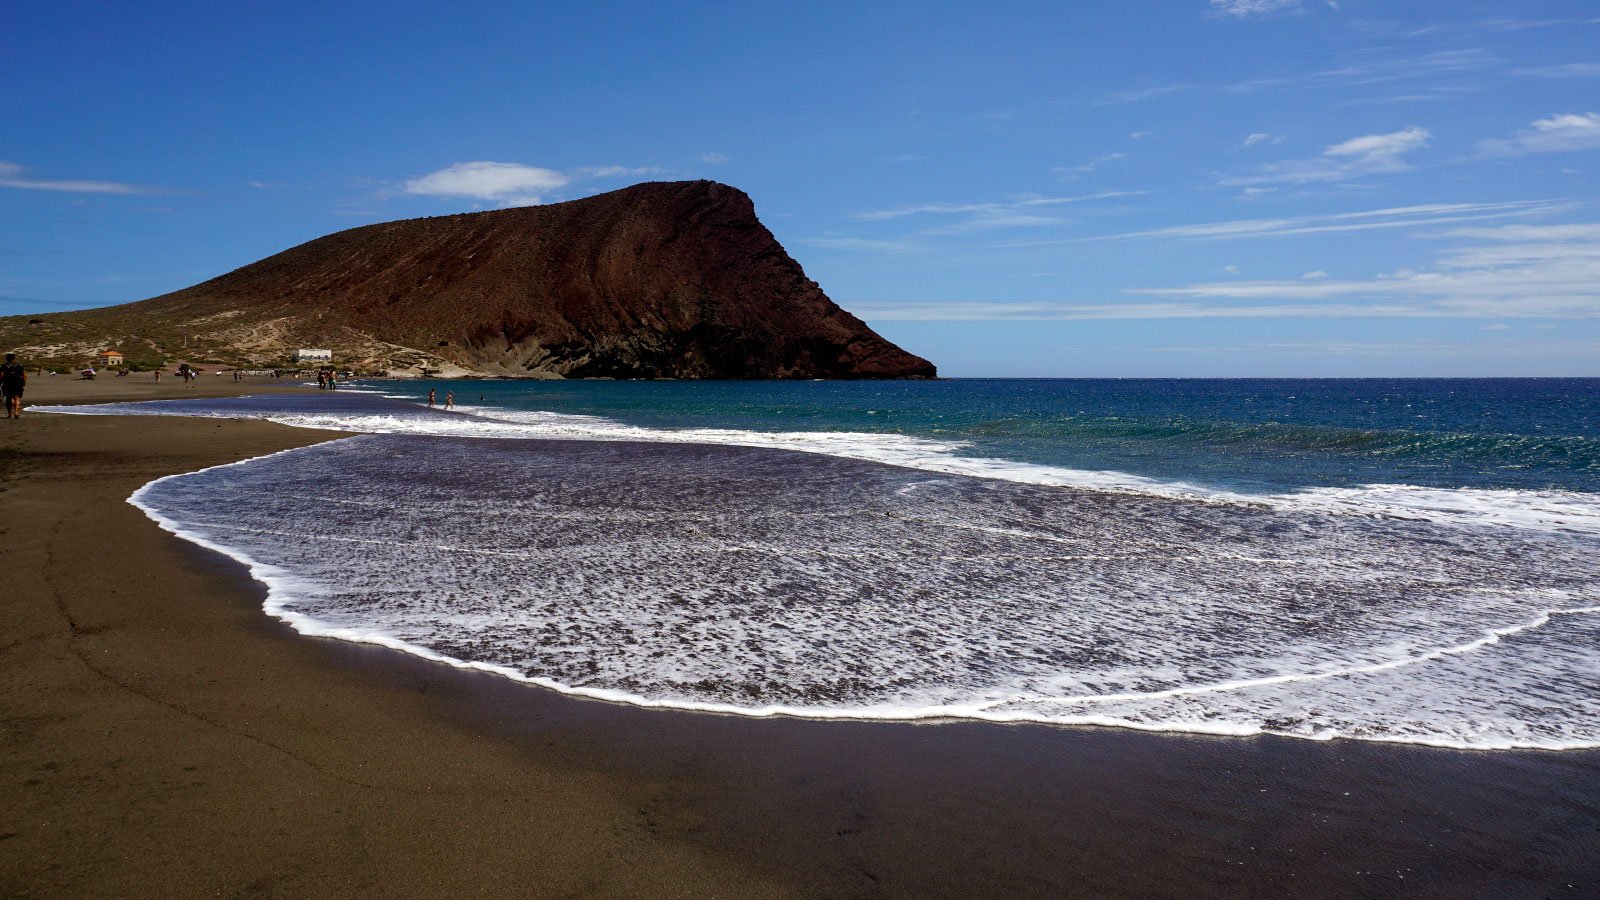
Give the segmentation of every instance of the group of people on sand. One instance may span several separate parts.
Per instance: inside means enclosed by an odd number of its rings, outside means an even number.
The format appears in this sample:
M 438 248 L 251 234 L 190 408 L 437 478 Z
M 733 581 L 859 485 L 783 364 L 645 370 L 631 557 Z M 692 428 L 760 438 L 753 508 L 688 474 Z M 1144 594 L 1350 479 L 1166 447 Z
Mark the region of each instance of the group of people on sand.
M 453 409 L 454 401 L 454 396 L 453 391 L 448 391 L 446 395 L 443 408 L 447 410 Z M 430 389 L 428 393 L 427 403 L 430 408 L 434 408 L 437 404 L 436 397 L 436 389 Z
M 337 372 L 331 367 L 318 368 L 317 377 L 318 385 L 319 389 L 330 390 L 337 390 Z

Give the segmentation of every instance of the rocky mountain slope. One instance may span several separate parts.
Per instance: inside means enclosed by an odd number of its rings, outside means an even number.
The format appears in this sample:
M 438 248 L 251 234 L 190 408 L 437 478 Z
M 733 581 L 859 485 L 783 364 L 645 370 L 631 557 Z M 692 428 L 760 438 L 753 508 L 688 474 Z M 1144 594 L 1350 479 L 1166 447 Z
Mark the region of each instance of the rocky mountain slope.
M 654 182 L 560 204 L 399 221 L 357 228 L 320 238 L 190 288 L 136 303 L 85 311 L 0 319 L 0 343 L 40 362 L 88 354 L 115 345 L 135 361 L 144 357 L 212 358 L 226 362 L 271 364 L 296 347 L 331 347 L 341 365 L 412 372 L 422 365 L 488 374 L 545 377 L 797 378 L 890 378 L 935 376 L 934 365 L 891 344 L 829 299 L 759 221 L 747 194 L 719 182 Z

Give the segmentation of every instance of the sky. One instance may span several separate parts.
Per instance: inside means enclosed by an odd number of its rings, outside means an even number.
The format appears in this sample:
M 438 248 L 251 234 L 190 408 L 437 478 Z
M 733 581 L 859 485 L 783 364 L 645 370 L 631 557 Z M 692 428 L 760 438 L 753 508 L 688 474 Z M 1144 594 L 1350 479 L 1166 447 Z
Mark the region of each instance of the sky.
M 0 35 L 0 315 L 69 310 L 137 300 L 182 288 L 330 232 L 393 219 L 570 200 L 648 180 L 715 179 L 749 192 L 764 223 L 834 300 L 951 377 L 1600 376 L 1600 3 L 1527 0 L 1128 0 L 1116 3 L 583 3 L 73 3 L 13 4 Z

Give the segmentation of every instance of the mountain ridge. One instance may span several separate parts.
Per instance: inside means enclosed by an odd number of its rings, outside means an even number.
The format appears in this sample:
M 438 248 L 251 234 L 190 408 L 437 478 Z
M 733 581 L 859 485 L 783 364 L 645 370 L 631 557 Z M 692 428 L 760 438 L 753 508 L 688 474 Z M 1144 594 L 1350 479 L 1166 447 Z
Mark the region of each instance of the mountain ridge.
M 934 365 L 891 344 L 827 297 L 757 218 L 751 198 L 736 188 L 712 181 L 649 182 L 565 203 L 393 221 L 352 228 L 311 240 L 188 288 L 129 304 L 81 311 L 0 318 L 0 344 L 29 350 L 33 359 L 78 355 L 90 344 L 123 344 L 131 362 L 143 355 L 210 357 L 250 364 L 272 364 L 297 347 L 328 347 L 342 364 L 404 373 L 427 365 L 467 373 L 527 377 L 693 378 L 881 378 L 936 377 Z

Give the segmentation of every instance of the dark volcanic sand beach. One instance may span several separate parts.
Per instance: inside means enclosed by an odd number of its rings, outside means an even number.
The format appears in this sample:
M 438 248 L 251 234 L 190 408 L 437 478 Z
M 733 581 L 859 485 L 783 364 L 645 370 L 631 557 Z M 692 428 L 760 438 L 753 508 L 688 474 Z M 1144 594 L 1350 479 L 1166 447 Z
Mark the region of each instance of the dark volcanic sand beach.
M 335 437 L 266 423 L 164 418 L 77 418 L 34 413 L 0 425 L 0 527 L 5 548 L 0 696 L 5 774 L 0 802 L 0 894 L 50 896 L 332 895 L 707 896 L 1168 896 L 1197 894 L 1331 896 L 1593 896 L 1600 891 L 1600 752 L 1467 752 L 1345 741 L 1322 743 L 1271 737 L 1241 739 L 977 723 L 903 724 L 762 720 L 641 709 L 576 699 L 370 647 L 301 637 L 260 613 L 261 590 L 236 563 L 163 533 L 124 499 L 149 479 Z M 54 402 L 236 392 L 229 383 L 74 382 L 35 378 L 28 400 Z

